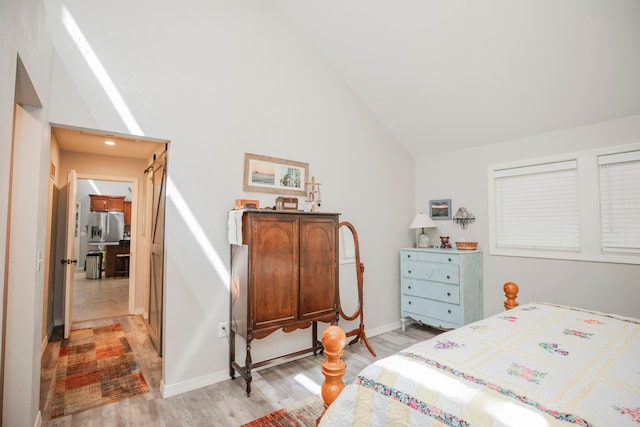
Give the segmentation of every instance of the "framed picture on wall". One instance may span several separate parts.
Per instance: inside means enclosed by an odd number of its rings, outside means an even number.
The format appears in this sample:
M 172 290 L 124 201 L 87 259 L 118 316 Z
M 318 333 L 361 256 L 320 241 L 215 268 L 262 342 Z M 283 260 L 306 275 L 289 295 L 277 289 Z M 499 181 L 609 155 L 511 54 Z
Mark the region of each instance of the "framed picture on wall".
M 305 185 L 308 178 L 308 163 L 299 162 L 247 153 L 244 154 L 244 171 L 243 190 L 248 191 L 267 192 L 272 193 L 298 195 L 306 195 Z
M 441 199 L 439 200 L 429 200 L 429 208 L 430 216 L 432 220 L 451 220 L 451 199 Z

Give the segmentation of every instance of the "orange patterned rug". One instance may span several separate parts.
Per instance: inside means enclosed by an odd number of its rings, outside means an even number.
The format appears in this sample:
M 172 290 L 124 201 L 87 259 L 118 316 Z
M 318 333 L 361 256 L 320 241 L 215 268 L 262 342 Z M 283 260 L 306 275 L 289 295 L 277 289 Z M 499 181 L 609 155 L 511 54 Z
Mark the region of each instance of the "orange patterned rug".
M 287 408 L 278 410 L 241 426 L 242 427 L 303 427 L 316 425 L 316 421 L 324 409 L 324 405 L 320 396 L 314 395 L 294 404 Z
M 149 390 L 120 324 L 114 324 L 109 326 L 72 330 L 68 340 L 62 340 L 56 374 L 54 393 L 50 415 L 50 419 L 75 413 L 148 392 Z

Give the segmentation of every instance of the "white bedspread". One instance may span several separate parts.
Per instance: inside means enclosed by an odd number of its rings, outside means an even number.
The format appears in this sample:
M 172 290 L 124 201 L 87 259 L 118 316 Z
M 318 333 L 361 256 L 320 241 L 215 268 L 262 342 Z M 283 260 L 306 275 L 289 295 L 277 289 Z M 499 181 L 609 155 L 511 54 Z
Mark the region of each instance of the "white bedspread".
M 390 357 L 378 361 L 363 370 L 354 382 L 346 387 L 322 419 L 321 426 L 371 425 L 420 426 L 600 426 L 640 426 L 640 320 L 541 303 L 522 306 L 438 336 L 410 347 Z

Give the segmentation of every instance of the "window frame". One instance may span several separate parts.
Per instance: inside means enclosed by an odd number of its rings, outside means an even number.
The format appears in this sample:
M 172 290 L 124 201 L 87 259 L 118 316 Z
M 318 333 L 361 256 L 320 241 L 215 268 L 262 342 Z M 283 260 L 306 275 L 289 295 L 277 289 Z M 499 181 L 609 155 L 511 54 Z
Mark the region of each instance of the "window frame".
M 640 264 L 640 254 L 634 253 L 625 253 L 605 252 L 603 248 L 601 228 L 600 189 L 598 156 L 600 156 L 640 150 L 640 143 L 635 143 L 591 150 L 568 153 L 545 157 L 529 159 L 498 164 L 488 166 L 489 245 L 489 255 L 552 259 L 631 264 Z M 498 236 L 495 181 L 499 172 L 506 169 L 521 168 L 555 162 L 576 161 L 578 176 L 578 189 L 580 245 L 578 251 L 504 247 L 497 247 Z

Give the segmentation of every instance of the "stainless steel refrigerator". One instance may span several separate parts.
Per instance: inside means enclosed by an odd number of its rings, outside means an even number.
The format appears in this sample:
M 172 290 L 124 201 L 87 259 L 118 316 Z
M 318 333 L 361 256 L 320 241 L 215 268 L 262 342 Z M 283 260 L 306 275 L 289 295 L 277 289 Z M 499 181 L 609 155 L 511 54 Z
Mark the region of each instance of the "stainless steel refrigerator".
M 90 245 L 101 245 L 118 244 L 123 239 L 124 231 L 124 212 L 90 212 L 89 215 L 88 227 L 89 239 L 88 241 Z

